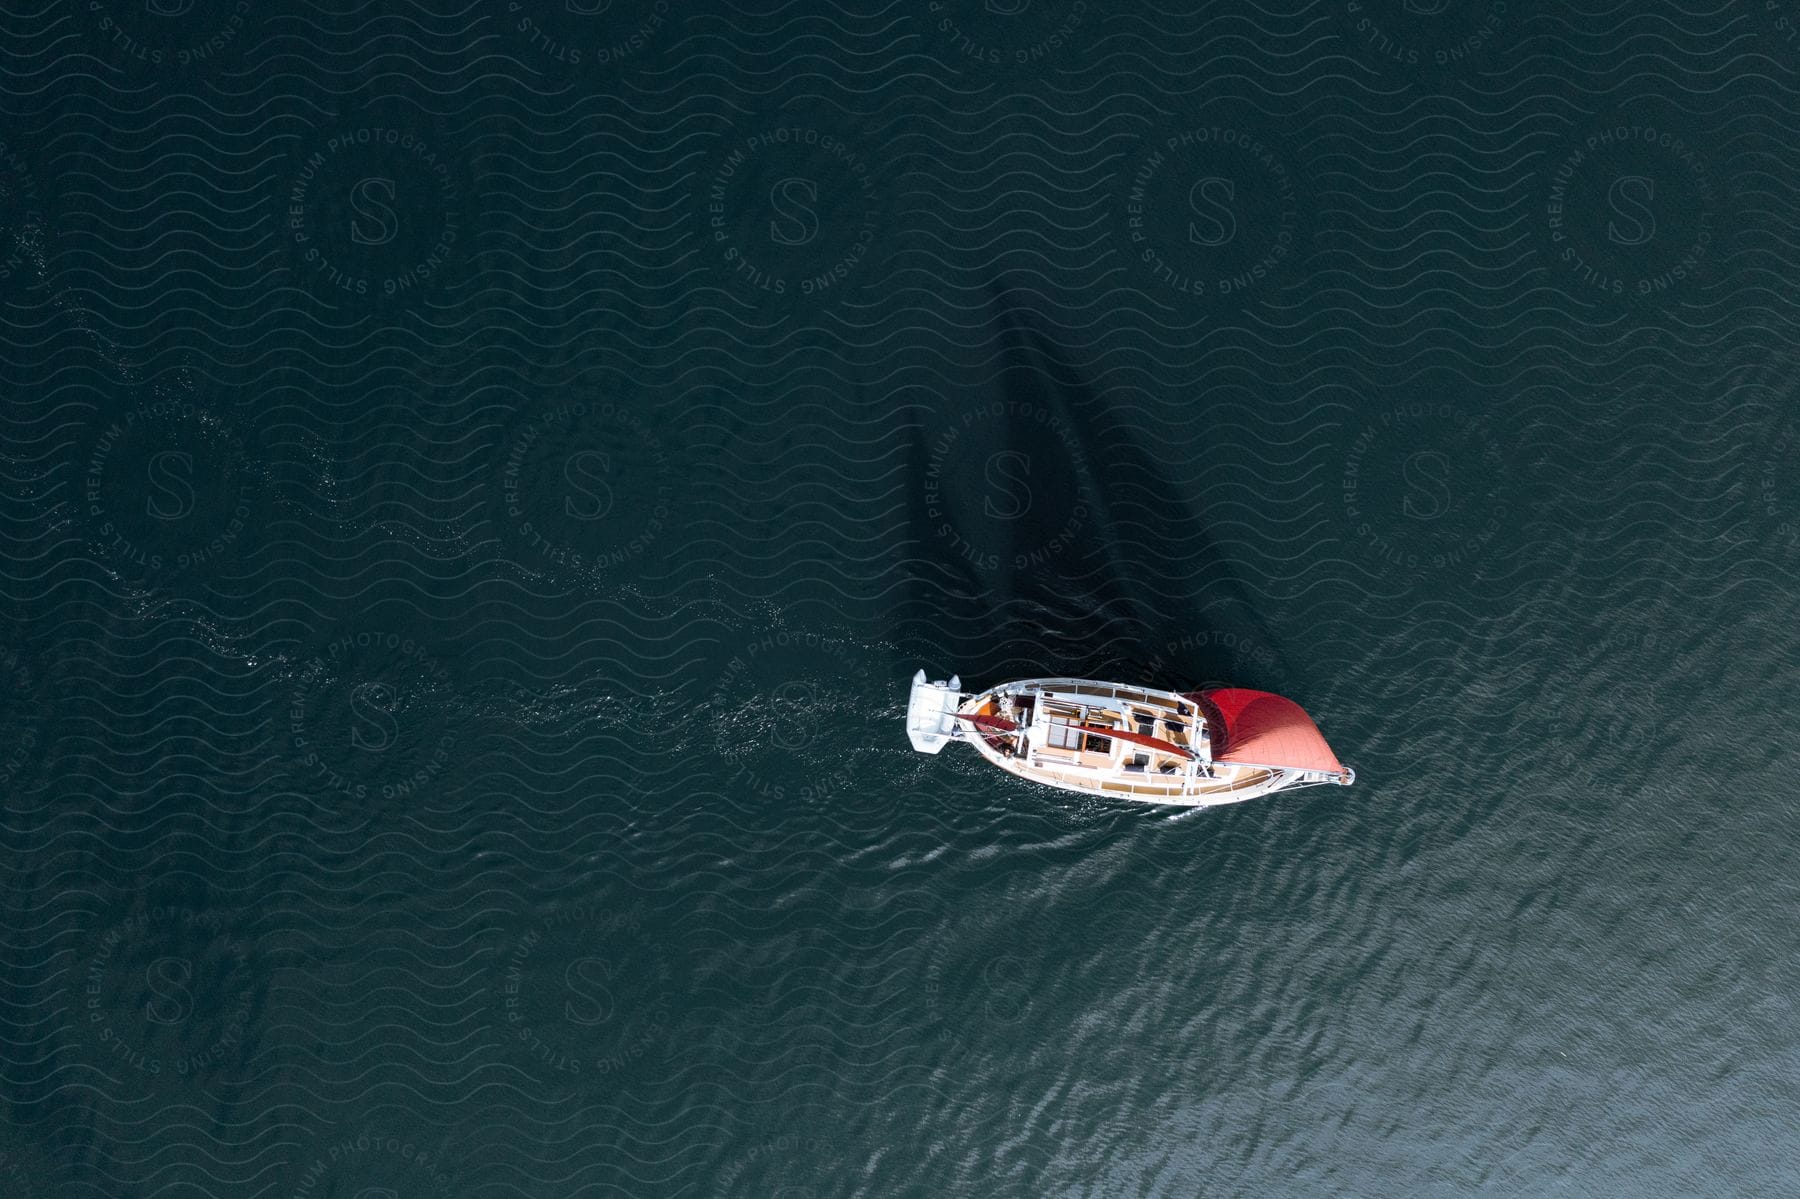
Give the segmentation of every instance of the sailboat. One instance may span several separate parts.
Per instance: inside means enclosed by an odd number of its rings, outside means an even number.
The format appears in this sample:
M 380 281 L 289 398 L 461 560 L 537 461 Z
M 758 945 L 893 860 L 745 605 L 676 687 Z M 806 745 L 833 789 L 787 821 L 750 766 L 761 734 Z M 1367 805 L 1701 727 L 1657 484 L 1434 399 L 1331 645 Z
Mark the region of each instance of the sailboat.
M 1355 772 L 1340 763 L 1310 717 L 1297 703 L 1272 693 L 1228 686 L 1184 693 L 1077 678 L 1040 678 L 1005 683 L 978 693 L 963 693 L 959 676 L 931 682 L 921 668 L 912 679 L 906 729 L 914 750 L 934 755 L 952 741 L 967 741 L 989 762 L 1021 778 L 1086 795 L 1159 804 L 1209 806 L 1240 802 L 1287 789 L 1324 784 L 1350 785 Z

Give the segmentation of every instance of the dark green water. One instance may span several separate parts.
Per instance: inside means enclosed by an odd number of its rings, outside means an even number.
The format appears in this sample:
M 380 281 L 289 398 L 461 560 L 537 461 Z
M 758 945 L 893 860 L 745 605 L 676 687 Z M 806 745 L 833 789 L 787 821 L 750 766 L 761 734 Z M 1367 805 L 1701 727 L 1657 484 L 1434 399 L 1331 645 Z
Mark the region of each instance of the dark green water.
M 1087 0 L 693 7 L 654 0 L 381 7 L 28 0 L 0 17 L 0 683 L 5 918 L 0 940 L 0 1193 L 10 1196 L 577 1199 L 618 1196 L 1783 1195 L 1800 1188 L 1793 591 L 1800 559 L 1795 387 L 1800 9 L 1760 1 L 1569 8 L 1408 0 L 1124 9 Z M 1312 712 L 1359 782 L 1199 813 L 1084 801 L 906 746 L 905 682 L 918 667 L 980 685 L 1042 673 L 1277 689 Z

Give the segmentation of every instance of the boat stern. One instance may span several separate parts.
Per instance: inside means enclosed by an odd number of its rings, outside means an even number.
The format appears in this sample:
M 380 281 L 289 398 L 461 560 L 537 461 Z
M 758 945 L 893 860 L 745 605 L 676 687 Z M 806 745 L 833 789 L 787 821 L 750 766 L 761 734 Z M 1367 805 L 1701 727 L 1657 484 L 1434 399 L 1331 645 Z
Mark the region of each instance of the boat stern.
M 914 749 L 923 753 L 936 754 L 950 741 L 960 736 L 955 714 L 965 698 L 960 691 L 960 677 L 953 674 L 948 681 L 929 682 L 922 668 L 913 676 L 907 714 L 907 733 Z

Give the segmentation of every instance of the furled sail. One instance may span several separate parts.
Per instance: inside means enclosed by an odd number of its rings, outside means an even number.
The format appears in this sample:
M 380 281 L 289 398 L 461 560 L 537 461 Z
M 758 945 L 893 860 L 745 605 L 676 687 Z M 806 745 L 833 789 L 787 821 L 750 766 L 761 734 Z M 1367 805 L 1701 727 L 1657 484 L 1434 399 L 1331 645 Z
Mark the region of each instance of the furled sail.
M 966 720 L 973 724 L 978 728 L 990 731 L 1003 732 L 1016 731 L 1019 726 L 1016 722 L 1005 718 L 981 714 L 975 714 L 957 713 L 957 719 Z

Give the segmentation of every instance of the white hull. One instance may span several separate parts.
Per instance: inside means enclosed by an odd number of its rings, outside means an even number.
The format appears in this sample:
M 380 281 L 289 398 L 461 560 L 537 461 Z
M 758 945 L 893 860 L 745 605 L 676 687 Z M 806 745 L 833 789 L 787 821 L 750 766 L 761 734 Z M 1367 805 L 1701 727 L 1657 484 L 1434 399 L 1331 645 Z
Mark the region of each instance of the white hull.
M 908 709 L 908 733 L 915 750 L 935 754 L 954 740 L 970 743 L 988 762 L 1018 777 L 1091 796 L 1179 806 L 1217 806 L 1256 798 L 1281 790 L 1324 783 L 1349 784 L 1355 773 L 1337 764 L 1319 739 L 1324 759 L 1309 766 L 1229 760 L 1229 749 L 1215 750 L 1216 731 L 1202 696 L 1085 679 L 1050 678 L 1015 681 L 972 695 L 961 692 L 959 678 L 930 683 L 922 670 L 914 676 Z M 1267 699 L 1299 711 L 1288 702 L 1270 695 Z M 1315 739 L 1318 731 L 1300 714 Z M 1262 692 L 1217 693 L 1261 696 Z

